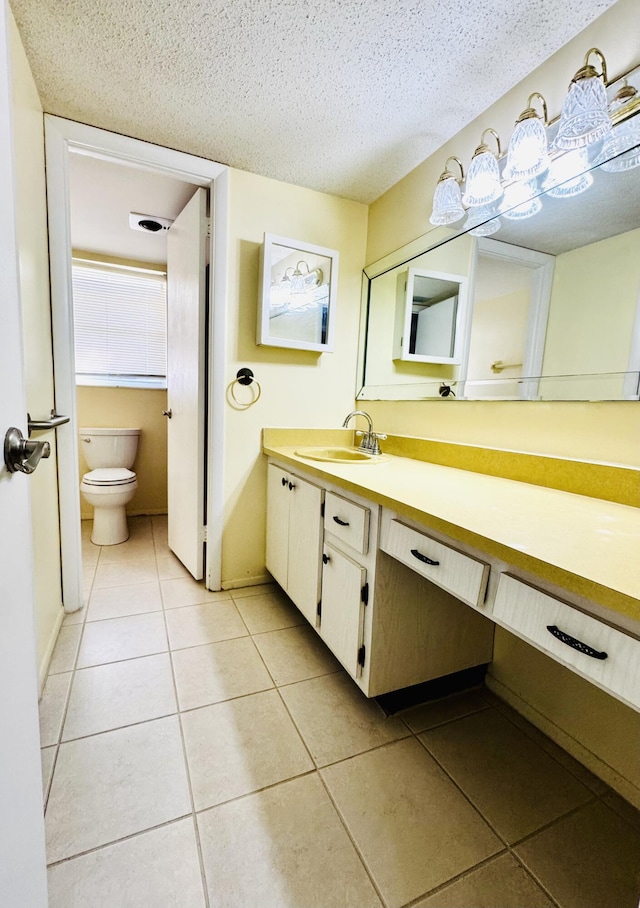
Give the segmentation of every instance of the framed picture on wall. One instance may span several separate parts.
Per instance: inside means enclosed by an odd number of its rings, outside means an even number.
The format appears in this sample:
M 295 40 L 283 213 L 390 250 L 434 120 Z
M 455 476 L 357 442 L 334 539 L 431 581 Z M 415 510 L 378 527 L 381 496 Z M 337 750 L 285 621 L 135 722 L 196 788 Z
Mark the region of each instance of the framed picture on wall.
M 257 338 L 257 344 L 321 352 L 332 352 L 337 299 L 338 251 L 266 233 L 261 251 Z

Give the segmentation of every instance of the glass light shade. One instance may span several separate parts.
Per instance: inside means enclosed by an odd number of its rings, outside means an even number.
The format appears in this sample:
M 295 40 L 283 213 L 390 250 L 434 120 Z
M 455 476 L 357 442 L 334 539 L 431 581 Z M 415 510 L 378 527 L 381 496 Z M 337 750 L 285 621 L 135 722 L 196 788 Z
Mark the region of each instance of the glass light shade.
M 508 179 L 524 180 L 533 178 L 546 171 L 549 167 L 550 163 L 546 133 L 544 126 L 539 117 L 533 116 L 522 120 L 517 123 L 509 143 L 507 162 L 504 175 Z
M 495 217 L 496 211 L 495 206 L 491 205 L 485 205 L 469 211 L 464 227 L 471 235 L 478 236 L 490 236 L 497 232 L 500 228 L 500 222 L 499 218 Z
M 429 219 L 434 226 L 448 225 L 461 219 L 464 215 L 465 211 L 462 205 L 460 187 L 454 176 L 439 181 L 434 192 L 432 213 Z
M 465 205 L 472 208 L 487 205 L 499 199 L 503 193 L 496 156 L 491 151 L 487 150 L 474 155 L 470 165 L 466 181 L 466 190 L 462 200 Z
M 570 89 L 563 106 L 557 134 L 554 143 L 555 148 L 567 150 L 585 147 L 601 139 L 605 139 L 611 132 L 611 127 L 606 90 L 603 79 L 590 67 L 594 75 L 578 79 L 571 84 Z
M 576 149 L 560 156 L 552 162 L 549 173 L 543 186 L 549 197 L 554 198 L 569 198 L 587 190 L 593 184 L 593 177 L 591 173 L 585 172 L 588 166 L 588 160 L 586 149 Z
M 613 133 L 605 143 L 599 158 L 602 162 L 600 166 L 602 170 L 615 173 L 622 172 L 640 166 L 640 122 L 626 121 L 613 128 Z
M 515 183 L 505 189 L 504 197 L 499 210 L 502 216 L 511 220 L 521 220 L 535 215 L 542 209 L 542 202 L 536 194 L 536 184 L 525 183 Z

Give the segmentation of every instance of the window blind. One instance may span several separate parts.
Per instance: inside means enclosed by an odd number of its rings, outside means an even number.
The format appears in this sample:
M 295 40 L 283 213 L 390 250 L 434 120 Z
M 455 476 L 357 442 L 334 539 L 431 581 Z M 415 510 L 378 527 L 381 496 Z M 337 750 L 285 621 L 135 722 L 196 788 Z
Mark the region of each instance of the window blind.
M 72 277 L 76 370 L 76 379 L 79 384 L 123 386 L 166 387 L 166 274 L 135 268 L 74 260 L 72 264 Z

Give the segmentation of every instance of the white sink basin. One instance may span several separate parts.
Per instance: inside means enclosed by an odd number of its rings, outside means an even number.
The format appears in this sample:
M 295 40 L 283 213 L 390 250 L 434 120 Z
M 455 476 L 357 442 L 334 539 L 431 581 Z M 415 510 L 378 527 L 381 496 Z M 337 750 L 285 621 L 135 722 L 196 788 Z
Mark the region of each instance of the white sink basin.
M 355 448 L 335 446 L 307 446 L 296 449 L 294 453 L 298 456 L 313 460 L 337 463 L 359 464 L 366 463 L 378 463 L 387 459 L 384 455 L 374 455 L 364 451 Z

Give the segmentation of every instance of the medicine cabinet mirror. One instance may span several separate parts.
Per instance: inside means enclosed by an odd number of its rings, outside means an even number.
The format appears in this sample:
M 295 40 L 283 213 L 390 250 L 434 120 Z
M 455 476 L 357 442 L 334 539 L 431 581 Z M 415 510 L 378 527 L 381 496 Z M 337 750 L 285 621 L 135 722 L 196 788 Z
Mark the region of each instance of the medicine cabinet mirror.
M 417 362 L 459 363 L 462 344 L 462 327 L 466 312 L 467 290 L 467 280 L 464 276 L 414 268 L 410 268 L 398 275 L 397 284 L 396 325 L 394 335 L 394 359 Z
M 265 233 L 261 252 L 257 339 L 257 344 L 321 352 L 332 352 L 337 298 L 338 251 Z

